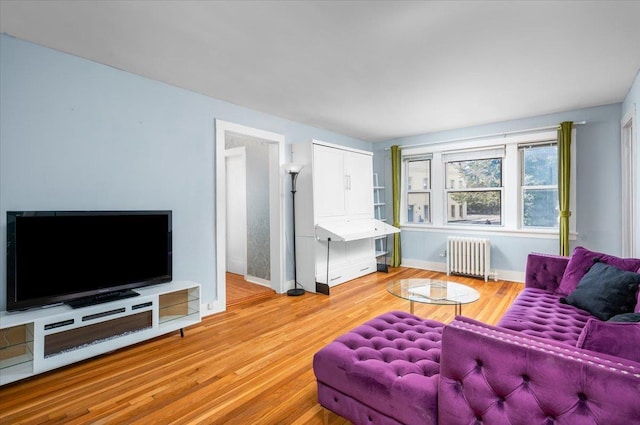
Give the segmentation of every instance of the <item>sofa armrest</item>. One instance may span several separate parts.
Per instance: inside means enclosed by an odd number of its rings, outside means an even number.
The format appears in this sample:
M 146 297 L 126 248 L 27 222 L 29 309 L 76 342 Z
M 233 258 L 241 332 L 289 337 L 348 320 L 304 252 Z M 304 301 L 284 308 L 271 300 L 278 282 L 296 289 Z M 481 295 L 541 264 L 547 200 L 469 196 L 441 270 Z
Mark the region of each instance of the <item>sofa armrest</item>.
M 529 337 L 510 330 L 491 326 L 460 316 L 444 328 L 441 353 L 441 373 L 438 391 L 439 424 L 480 423 L 503 424 L 546 424 L 553 423 L 626 425 L 640 418 L 640 405 L 637 398 L 640 387 L 640 363 L 603 355 L 534 337 Z
M 565 270 L 569 261 L 569 257 L 546 254 L 532 253 L 528 255 L 526 268 L 525 281 L 525 287 L 530 288 L 535 288 L 547 290 L 551 292 L 555 292 L 560 284 Z

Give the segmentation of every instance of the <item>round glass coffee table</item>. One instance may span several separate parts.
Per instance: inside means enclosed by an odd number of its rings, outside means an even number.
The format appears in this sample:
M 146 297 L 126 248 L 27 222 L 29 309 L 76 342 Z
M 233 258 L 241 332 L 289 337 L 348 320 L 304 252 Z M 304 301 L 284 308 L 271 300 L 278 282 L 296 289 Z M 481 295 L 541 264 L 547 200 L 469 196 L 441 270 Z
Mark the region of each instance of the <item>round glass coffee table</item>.
M 479 293 L 474 289 L 462 284 L 426 278 L 409 278 L 407 279 L 400 279 L 391 281 L 387 286 L 387 291 L 393 295 L 410 301 L 410 312 L 414 314 L 414 302 L 437 305 L 455 305 L 455 315 L 461 315 L 462 304 L 466 304 L 471 303 L 479 299 Z

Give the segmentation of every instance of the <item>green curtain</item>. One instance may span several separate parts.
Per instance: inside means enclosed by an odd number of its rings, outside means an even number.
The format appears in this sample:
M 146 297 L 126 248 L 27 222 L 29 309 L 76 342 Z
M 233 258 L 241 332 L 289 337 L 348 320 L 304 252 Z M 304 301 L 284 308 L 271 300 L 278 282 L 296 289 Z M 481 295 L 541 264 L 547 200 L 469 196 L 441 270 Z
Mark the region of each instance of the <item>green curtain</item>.
M 573 122 L 569 121 L 561 123 L 558 129 L 558 190 L 560 214 L 559 231 L 559 254 L 565 256 L 570 256 L 569 237 L 569 217 L 571 216 L 570 205 L 570 180 L 571 158 L 571 139 Z
M 393 221 L 393 226 L 400 228 L 400 212 L 401 182 L 401 156 L 399 146 L 395 145 L 391 147 L 392 177 L 392 199 Z M 393 267 L 398 267 L 401 262 L 401 254 L 400 233 L 395 233 L 393 236 L 393 248 L 390 265 Z

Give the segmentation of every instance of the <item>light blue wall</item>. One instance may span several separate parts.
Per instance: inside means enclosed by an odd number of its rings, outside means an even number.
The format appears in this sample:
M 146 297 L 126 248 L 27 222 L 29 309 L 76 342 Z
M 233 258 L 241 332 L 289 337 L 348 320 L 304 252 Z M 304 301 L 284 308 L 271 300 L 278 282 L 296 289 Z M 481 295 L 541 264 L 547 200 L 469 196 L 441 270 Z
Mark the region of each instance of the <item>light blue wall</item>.
M 555 125 L 563 121 L 587 121 L 586 125 L 576 127 L 577 157 L 573 164 L 577 167 L 576 222 L 578 237 L 576 241 L 572 241 L 572 246 L 580 245 L 596 250 L 617 254 L 621 252 L 620 130 L 621 104 L 608 105 L 466 128 L 401 138 L 374 145 L 375 171 L 385 176 L 385 187 L 391 185 L 389 160 L 380 161 L 379 157 L 388 158 L 390 152 L 384 150 L 393 145 L 405 146 L 500 133 Z M 492 268 L 523 272 L 527 254 L 534 251 L 555 254 L 559 251 L 557 240 L 492 235 Z M 402 255 L 404 259 L 445 264 L 445 259 L 439 255 L 446 249 L 446 233 L 409 230 L 402 230 Z M 391 209 L 387 213 L 391 218 Z
M 620 120 L 622 113 L 632 102 L 639 106 L 640 84 L 637 77 L 624 103 L 404 138 L 373 145 L 366 142 L 258 112 L 6 36 L 0 36 L 0 240 L 6 241 L 6 211 L 48 209 L 172 209 L 174 213 L 174 274 L 176 279 L 194 280 L 203 284 L 203 302 L 215 300 L 215 213 L 214 120 L 219 119 L 286 135 L 287 144 L 314 138 L 365 150 L 375 149 L 374 168 L 387 189 L 385 195 L 388 205 L 391 199 L 389 153 L 384 149 L 394 144 L 407 145 L 553 125 L 565 120 L 588 121 L 588 125 L 578 127 L 577 167 L 578 172 L 577 215 L 578 244 L 615 254 L 620 252 Z M 556 253 L 557 241 L 503 237 L 494 238 L 494 267 L 507 270 L 523 270 L 527 252 L 532 251 Z M 439 255 L 444 246 L 444 234 L 403 231 L 403 257 L 424 261 L 444 262 Z M 6 251 L 4 242 L 0 246 L 0 310 L 5 308 Z M 288 214 L 286 234 L 289 240 L 291 218 Z M 288 260 L 287 277 L 292 278 L 292 267 Z
M 0 241 L 0 310 L 6 307 L 6 210 L 171 209 L 174 213 L 174 279 L 195 280 L 203 285 L 203 302 L 213 301 L 216 295 L 215 262 L 215 214 L 214 119 L 220 119 L 285 135 L 287 143 L 304 141 L 314 138 L 370 151 L 372 144 L 323 130 L 307 126 L 211 98 L 0 34 Z M 287 267 L 289 279 L 293 276 L 291 264 Z

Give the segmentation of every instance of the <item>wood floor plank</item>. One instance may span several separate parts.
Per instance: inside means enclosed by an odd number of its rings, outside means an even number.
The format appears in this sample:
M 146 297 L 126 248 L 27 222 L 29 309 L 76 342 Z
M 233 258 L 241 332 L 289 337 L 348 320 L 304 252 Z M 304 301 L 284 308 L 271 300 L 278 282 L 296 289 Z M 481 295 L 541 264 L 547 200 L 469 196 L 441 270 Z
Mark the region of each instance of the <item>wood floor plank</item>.
M 317 403 L 312 361 L 315 352 L 341 334 L 378 315 L 391 310 L 409 311 L 409 302 L 389 294 L 385 287 L 389 280 L 403 278 L 442 278 L 470 285 L 480 292 L 480 300 L 462 307 L 462 314 L 494 325 L 523 287 L 521 283 L 486 281 L 473 278 L 447 276 L 436 272 L 401 267 L 390 269 L 389 273 L 375 273 L 332 288 L 330 296 L 312 294 L 296 297 L 268 293 L 253 297 L 242 295 L 243 300 L 228 307 L 226 312 L 207 317 L 199 324 L 186 329 L 184 339 L 177 332 L 15 383 L 0 387 L 0 424 L 195 424 L 322 424 L 324 411 Z M 454 317 L 454 306 L 435 306 L 415 303 L 415 315 L 449 323 Z M 343 425 L 349 422 L 331 413 L 328 420 L 331 425 Z
M 274 294 L 274 292 L 271 288 L 246 281 L 243 276 L 237 274 L 226 272 L 226 301 L 227 307 L 234 306 L 244 302 L 270 296 Z

